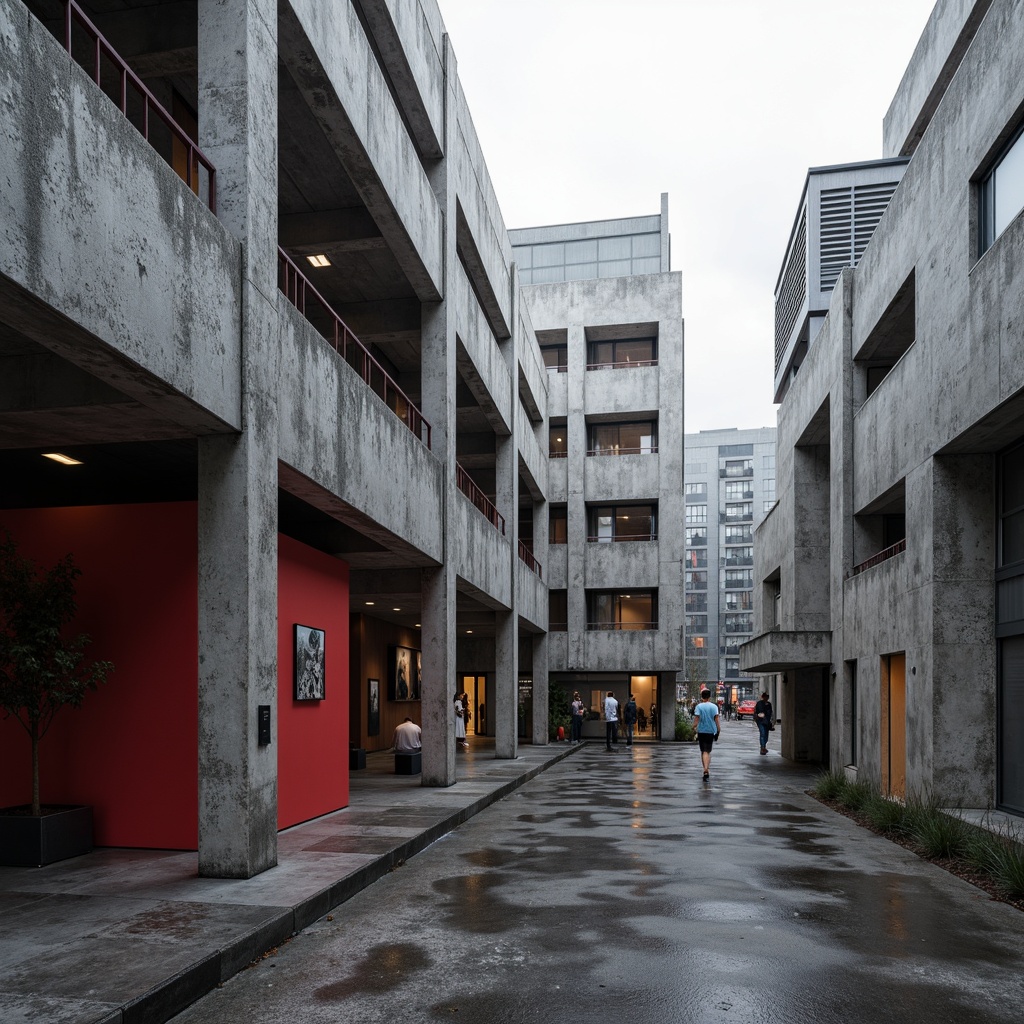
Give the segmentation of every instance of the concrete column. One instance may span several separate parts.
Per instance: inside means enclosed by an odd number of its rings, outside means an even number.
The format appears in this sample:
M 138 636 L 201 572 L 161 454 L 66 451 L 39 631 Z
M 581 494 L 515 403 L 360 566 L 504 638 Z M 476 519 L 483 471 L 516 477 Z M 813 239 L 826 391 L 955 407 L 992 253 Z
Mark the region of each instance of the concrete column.
M 567 435 L 568 447 L 567 470 L 567 508 L 568 670 L 579 670 L 588 668 L 586 656 L 586 629 L 587 617 L 585 583 L 585 569 L 587 546 L 587 516 L 585 504 L 585 479 L 587 440 L 584 400 L 586 365 L 586 346 L 584 326 L 578 322 L 567 327 Z
M 495 757 L 501 759 L 512 759 L 517 756 L 518 734 L 518 616 L 513 612 L 495 612 L 495 702 L 496 706 L 495 731 Z M 536 701 L 536 688 L 534 694 Z
M 456 71 L 454 52 L 445 36 L 445 157 L 427 170 L 443 215 L 444 297 L 439 303 L 424 305 L 422 316 L 422 347 L 421 362 L 422 410 L 432 427 L 432 451 L 442 464 L 444 484 L 443 565 L 423 572 L 421 631 L 423 671 L 421 708 L 423 733 L 422 786 L 447 787 L 456 782 L 454 695 L 456 688 L 456 554 L 459 542 L 451 512 L 456 506 L 456 323 L 452 283 L 458 270 L 456 243 L 456 207 L 455 174 L 447 156 L 454 152 L 457 100 L 454 90 Z
M 199 871 L 202 876 L 247 878 L 276 864 L 277 858 L 277 427 L 278 346 L 276 264 L 277 210 L 277 20 L 274 0 L 200 0 L 198 7 L 200 144 L 217 168 L 217 215 L 242 243 L 242 297 L 241 434 L 199 439 Z M 257 745 L 258 706 L 271 707 L 271 744 Z
M 545 745 L 549 743 L 549 725 L 548 702 L 549 695 L 548 674 L 548 634 L 535 634 L 532 639 L 533 653 L 533 686 L 534 700 L 532 729 L 533 733 L 533 743 L 537 745 Z

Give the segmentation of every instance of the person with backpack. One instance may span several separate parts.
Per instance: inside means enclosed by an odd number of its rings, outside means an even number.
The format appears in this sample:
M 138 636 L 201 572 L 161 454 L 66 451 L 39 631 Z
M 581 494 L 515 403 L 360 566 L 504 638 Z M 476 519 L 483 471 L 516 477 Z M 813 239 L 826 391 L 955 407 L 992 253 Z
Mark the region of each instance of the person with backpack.
M 754 719 L 758 727 L 760 744 L 760 755 L 767 755 L 768 732 L 774 730 L 774 715 L 768 692 L 763 692 L 760 699 L 755 706 L 754 713 Z
M 638 710 L 634 695 L 631 693 L 623 711 L 623 719 L 625 727 L 626 739 L 626 746 L 633 746 L 634 731 L 638 718 Z

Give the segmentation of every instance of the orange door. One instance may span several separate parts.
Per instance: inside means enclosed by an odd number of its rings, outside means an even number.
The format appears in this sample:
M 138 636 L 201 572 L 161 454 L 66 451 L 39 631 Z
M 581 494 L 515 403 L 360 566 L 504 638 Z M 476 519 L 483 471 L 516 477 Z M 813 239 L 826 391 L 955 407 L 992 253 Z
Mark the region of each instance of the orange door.
M 905 652 L 881 657 L 881 689 L 882 789 L 887 795 L 905 799 L 906 791 L 906 697 Z

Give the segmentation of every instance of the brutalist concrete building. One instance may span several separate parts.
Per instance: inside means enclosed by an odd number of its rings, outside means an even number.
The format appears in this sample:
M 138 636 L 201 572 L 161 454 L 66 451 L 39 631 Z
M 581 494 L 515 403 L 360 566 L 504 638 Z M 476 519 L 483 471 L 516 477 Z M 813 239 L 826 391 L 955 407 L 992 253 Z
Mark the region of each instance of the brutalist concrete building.
M 972 805 L 1024 812 L 1024 521 L 1021 482 L 1024 465 L 1024 119 L 1024 8 L 1011 0 L 937 4 L 884 121 L 884 165 L 902 173 L 863 253 L 836 277 L 825 319 L 797 360 L 785 354 L 799 330 L 796 317 L 775 366 L 778 395 L 777 505 L 756 533 L 757 636 L 742 649 L 740 666 L 775 678 L 785 754 L 846 768 L 894 795 L 932 793 Z
M 760 681 L 739 669 L 739 648 L 754 634 L 754 530 L 775 504 L 775 427 L 754 429 L 718 429 L 685 435 L 685 555 L 684 576 L 685 598 L 685 676 L 688 698 L 695 699 L 704 683 L 729 703 L 752 696 Z
M 43 746 L 43 799 L 93 805 L 97 845 L 198 849 L 202 874 L 247 877 L 275 864 L 278 830 L 345 806 L 358 751 L 384 749 L 406 714 L 424 726 L 423 784 L 443 787 L 458 781 L 453 695 L 469 693 L 469 734 L 487 738 L 498 758 L 514 758 L 521 736 L 548 742 L 547 679 L 569 656 L 549 640 L 548 578 L 547 553 L 550 401 L 564 418 L 566 400 L 555 395 L 456 69 L 455 54 L 433 0 L 201 0 L 197 3 L 0 1 L 0 522 L 27 555 L 46 565 L 70 551 L 81 569 L 77 626 L 93 635 L 92 653 L 116 665 L 109 682 L 76 712 L 59 717 Z M 671 322 L 672 388 L 682 398 L 678 283 L 656 274 L 600 287 L 631 296 L 615 324 Z M 28 741 L 10 720 L 0 723 L 0 804 L 27 799 Z M 627 660 L 646 671 L 670 671 L 679 635 Z M 681 407 L 662 417 L 653 400 L 642 411 L 673 439 Z M 658 456 L 646 456 L 643 497 L 658 500 Z M 597 498 L 611 498 L 621 459 L 607 459 Z
M 549 620 L 547 655 L 550 678 L 570 693 L 578 690 L 590 710 L 583 736 L 603 734 L 602 697 L 611 689 L 622 702 L 633 692 L 643 712 L 639 736 L 672 735 L 676 679 L 682 666 L 682 570 L 683 342 L 681 312 L 681 275 L 669 271 L 668 196 L 662 195 L 660 212 L 646 216 L 514 230 L 509 234 L 548 377 L 549 459 L 547 475 Z

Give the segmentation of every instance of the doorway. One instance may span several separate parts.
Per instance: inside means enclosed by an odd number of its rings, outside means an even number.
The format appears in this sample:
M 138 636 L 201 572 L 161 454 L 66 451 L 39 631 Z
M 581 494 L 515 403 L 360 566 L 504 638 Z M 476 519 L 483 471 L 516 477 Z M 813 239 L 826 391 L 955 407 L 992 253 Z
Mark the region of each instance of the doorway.
M 881 748 L 882 790 L 889 796 L 904 799 L 906 795 L 906 697 L 905 652 L 882 656 L 881 661 Z
M 465 692 L 468 696 L 468 705 L 466 719 L 466 737 L 487 735 L 486 680 L 486 675 L 474 675 L 464 674 L 460 675 L 459 692 Z

